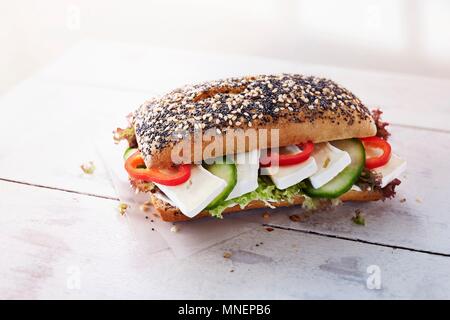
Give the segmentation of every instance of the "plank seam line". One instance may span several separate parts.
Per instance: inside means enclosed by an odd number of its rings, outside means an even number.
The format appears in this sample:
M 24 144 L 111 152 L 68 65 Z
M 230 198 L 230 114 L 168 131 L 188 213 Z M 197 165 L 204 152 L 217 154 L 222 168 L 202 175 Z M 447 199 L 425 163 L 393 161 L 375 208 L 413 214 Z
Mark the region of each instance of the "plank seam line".
M 425 131 L 429 131 L 443 133 L 449 134 L 450 132 L 450 130 L 435 128 L 426 127 L 422 127 L 415 125 L 402 124 L 394 123 L 389 123 L 389 125 L 399 127 L 407 128 L 411 129 L 415 129 Z
M 51 78 L 47 78 L 44 83 L 49 84 L 57 84 L 59 83 L 65 85 L 83 87 L 96 88 L 106 90 L 119 90 L 123 92 L 141 94 L 139 93 L 144 93 L 147 91 L 140 89 L 134 89 L 127 87 L 114 85 L 114 86 L 106 84 L 87 84 L 77 81 L 70 81 L 65 80 L 63 81 L 55 82 L 55 79 Z M 427 127 L 421 127 L 416 125 L 402 124 L 393 122 L 389 122 L 390 125 L 395 126 L 408 128 L 422 130 L 437 132 L 444 133 L 450 133 L 450 130 L 443 129 L 439 129 Z M 146 93 L 150 96 L 158 95 L 158 91 L 154 92 Z
M 394 249 L 405 250 L 414 252 L 434 255 L 446 257 L 450 257 L 450 254 L 443 253 L 432 251 L 419 249 L 415 249 L 410 247 L 403 246 L 393 245 L 365 240 L 356 238 L 356 239 L 338 235 L 328 234 L 310 230 L 302 230 L 296 229 L 275 225 L 267 224 L 263 224 L 264 227 L 270 227 L 290 231 L 294 231 L 306 234 L 310 234 L 320 236 L 337 239 L 357 242 L 371 245 L 385 247 Z
M 20 181 L 17 181 L 9 179 L 4 178 L 0 178 L 0 182 L 1 181 L 29 186 L 30 186 L 47 189 L 52 190 L 65 192 L 70 193 L 99 198 L 110 200 L 119 201 L 119 199 L 117 198 L 90 193 L 60 188 L 37 184 Z
M 372 245 L 415 252 L 428 254 L 446 257 L 450 257 L 450 254 L 443 253 L 420 249 L 416 249 L 409 247 L 404 246 L 392 245 L 384 243 L 380 243 L 356 238 L 357 239 L 336 235 L 323 233 L 315 231 L 309 230 L 302 230 L 286 227 L 276 225 L 266 224 L 261 224 L 264 226 L 288 231 L 301 232 L 299 233 L 310 234 L 325 237 L 337 239 L 357 242 Z M 30 183 L 19 181 L 12 180 L 4 178 L 0 178 L 0 181 L 42 188 L 52 190 L 76 194 L 110 200 L 116 201 L 120 201 L 118 198 L 77 191 L 53 187 L 37 184 Z

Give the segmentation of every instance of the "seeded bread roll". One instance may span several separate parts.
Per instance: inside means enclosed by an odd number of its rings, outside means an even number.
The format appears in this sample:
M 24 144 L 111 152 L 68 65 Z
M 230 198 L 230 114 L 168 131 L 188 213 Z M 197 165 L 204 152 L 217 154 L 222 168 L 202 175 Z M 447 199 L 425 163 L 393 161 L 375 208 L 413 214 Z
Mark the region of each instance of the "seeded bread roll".
M 189 220 L 197 219 L 209 216 L 209 212 L 205 211 L 200 213 L 192 219 L 186 216 L 177 208 L 163 201 L 152 194 L 151 196 L 151 200 L 155 209 L 163 221 L 170 222 L 188 221 Z M 383 196 L 382 192 L 377 190 L 378 191 L 349 191 L 341 196 L 340 200 L 344 202 L 351 201 L 362 202 L 383 200 Z M 267 204 L 262 201 L 251 201 L 245 208 L 241 209 L 239 205 L 234 206 L 226 209 L 222 214 L 228 214 L 248 210 L 262 208 L 268 208 Z M 292 202 L 283 201 L 270 204 L 276 207 L 284 207 L 297 205 L 301 205 L 305 201 L 303 197 L 299 195 L 294 198 Z
M 188 141 L 192 151 L 188 157 L 185 153 L 183 163 L 191 163 L 218 156 L 253 150 L 258 148 L 276 146 L 276 136 L 272 139 L 273 129 L 278 129 L 279 147 L 310 141 L 315 143 L 356 137 L 372 136 L 376 134 L 376 126 L 369 111 L 356 96 L 346 89 L 328 79 L 296 74 L 282 74 L 280 75 L 263 75 L 239 78 L 232 78 L 181 87 L 159 98 L 152 99 L 143 104 L 132 116 L 132 121 L 136 134 L 139 149 L 144 157 L 147 166 L 170 166 L 173 162 L 172 153 Z M 204 155 L 204 151 L 211 142 L 222 140 L 222 146 L 209 155 Z M 196 133 L 210 132 L 210 141 L 194 140 Z M 262 129 L 268 129 L 268 140 L 263 142 L 259 135 Z M 257 134 L 254 144 L 247 137 L 255 133 L 254 128 Z M 239 145 L 236 141 L 245 142 Z

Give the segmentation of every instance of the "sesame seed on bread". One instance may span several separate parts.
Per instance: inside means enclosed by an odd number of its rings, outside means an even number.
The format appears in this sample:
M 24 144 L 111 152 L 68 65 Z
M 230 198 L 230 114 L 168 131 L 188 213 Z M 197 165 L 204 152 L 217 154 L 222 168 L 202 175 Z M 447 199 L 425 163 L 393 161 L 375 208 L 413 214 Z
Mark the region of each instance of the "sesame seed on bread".
M 376 134 L 376 127 L 370 112 L 354 94 L 332 81 L 324 78 L 294 74 L 282 74 L 278 75 L 261 75 L 212 81 L 194 85 L 188 85 L 174 90 L 160 97 L 148 100 L 133 113 L 132 120 L 135 131 L 139 149 L 144 157 L 147 166 L 168 166 L 172 164 L 171 155 L 172 149 L 199 130 L 214 130 L 216 134 L 215 139 L 225 139 L 229 134 L 244 133 L 251 129 L 279 130 L 279 146 L 283 146 L 310 141 L 315 143 L 356 137 L 372 136 Z M 224 147 L 213 155 L 218 156 L 238 151 Z M 201 153 L 210 142 L 200 141 L 195 142 L 202 144 L 200 148 L 192 148 Z M 256 145 L 246 144 L 244 152 L 259 147 L 259 140 Z M 194 150 L 191 161 L 193 161 L 195 154 Z M 271 146 L 270 138 L 267 147 Z

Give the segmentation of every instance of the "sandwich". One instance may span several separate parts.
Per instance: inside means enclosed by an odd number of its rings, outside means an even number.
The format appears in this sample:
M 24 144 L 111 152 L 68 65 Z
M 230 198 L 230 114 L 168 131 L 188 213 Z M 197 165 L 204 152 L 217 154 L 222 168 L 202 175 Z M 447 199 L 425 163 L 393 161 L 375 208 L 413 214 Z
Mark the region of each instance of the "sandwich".
M 294 74 L 262 75 L 226 79 L 185 86 L 149 100 L 128 116 L 128 128 L 114 130 L 115 141 L 127 140 L 128 145 L 124 155 L 124 166 L 129 176 L 131 186 L 137 191 L 149 193 L 149 199 L 162 220 L 170 222 L 183 221 L 211 216 L 221 219 L 225 214 L 260 208 L 275 208 L 300 205 L 306 210 L 323 210 L 347 201 L 361 202 L 383 200 L 393 197 L 400 177 L 406 168 L 406 161 L 394 153 L 388 139 L 387 123 L 380 118 L 382 112 L 378 109 L 371 111 L 351 92 L 333 81 L 324 78 Z

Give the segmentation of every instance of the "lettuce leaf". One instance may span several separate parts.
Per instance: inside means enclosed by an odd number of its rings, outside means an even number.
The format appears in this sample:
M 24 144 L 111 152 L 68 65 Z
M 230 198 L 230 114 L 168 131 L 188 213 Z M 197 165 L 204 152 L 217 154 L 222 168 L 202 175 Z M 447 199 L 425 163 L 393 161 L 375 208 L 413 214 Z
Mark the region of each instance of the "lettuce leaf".
M 277 189 L 271 180 L 266 177 L 259 177 L 258 182 L 259 185 L 257 189 L 253 191 L 236 198 L 223 201 L 216 207 L 208 211 L 213 217 L 222 218 L 223 211 L 229 207 L 239 205 L 242 209 L 252 201 L 257 200 L 264 201 L 270 208 L 271 206 L 270 202 L 288 201 L 292 202 L 295 196 L 300 195 L 305 196 L 306 200 L 303 206 L 309 209 L 315 209 L 315 201 L 312 199 L 304 195 L 302 191 L 303 184 L 299 183 L 283 190 Z

